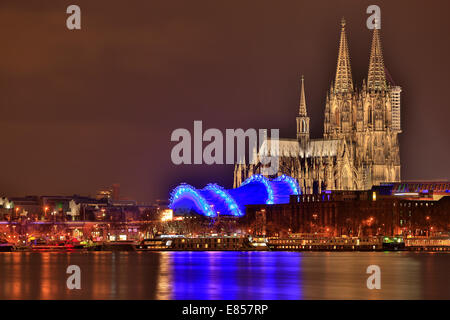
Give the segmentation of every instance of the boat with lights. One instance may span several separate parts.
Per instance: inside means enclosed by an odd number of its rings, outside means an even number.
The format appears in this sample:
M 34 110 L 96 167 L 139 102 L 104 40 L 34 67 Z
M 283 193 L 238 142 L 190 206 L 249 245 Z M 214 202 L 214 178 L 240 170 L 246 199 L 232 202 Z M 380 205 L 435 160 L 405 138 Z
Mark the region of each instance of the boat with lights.
M 146 239 L 141 241 L 136 247 L 136 251 L 251 251 L 260 249 L 254 247 L 248 237 L 242 236 L 220 236 L 208 236 L 186 237 L 182 236 L 168 237 L 159 237 L 152 239 Z

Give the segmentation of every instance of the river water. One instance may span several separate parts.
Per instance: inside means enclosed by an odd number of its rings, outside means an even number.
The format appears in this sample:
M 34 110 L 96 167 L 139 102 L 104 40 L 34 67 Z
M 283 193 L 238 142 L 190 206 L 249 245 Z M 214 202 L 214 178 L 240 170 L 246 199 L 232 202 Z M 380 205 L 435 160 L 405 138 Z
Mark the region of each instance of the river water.
M 450 299 L 450 254 L 402 252 L 95 252 L 49 253 L 13 252 L 0 254 L 0 299 Z M 366 282 L 369 275 L 365 273 L 368 265 L 378 265 L 381 270 L 381 289 L 368 290 Z M 81 289 L 68 290 L 66 283 L 68 276 L 66 270 L 69 265 L 79 265 L 81 272 Z

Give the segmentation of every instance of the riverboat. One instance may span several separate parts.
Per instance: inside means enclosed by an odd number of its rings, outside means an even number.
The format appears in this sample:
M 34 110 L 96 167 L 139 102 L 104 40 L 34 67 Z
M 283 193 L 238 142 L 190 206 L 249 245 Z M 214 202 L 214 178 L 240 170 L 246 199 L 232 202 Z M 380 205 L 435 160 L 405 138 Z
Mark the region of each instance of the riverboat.
M 289 237 L 283 238 L 278 237 L 274 238 L 268 238 L 267 243 L 268 248 L 272 251 L 379 251 L 383 250 L 382 243 L 379 237 L 369 237 L 365 238 L 355 237 Z
M 168 236 L 169 237 L 159 237 L 152 239 L 146 239 L 140 242 L 136 249 L 139 251 L 248 251 L 255 250 L 255 248 L 250 242 L 248 237 L 232 236 L 210 236 L 184 237 L 176 236 L 172 237 Z
M 0 252 L 9 252 L 14 251 L 14 245 L 10 243 L 5 240 L 0 240 Z
M 405 243 L 407 250 L 414 251 L 420 251 L 443 252 L 450 252 L 450 236 L 442 236 L 438 237 L 412 237 L 405 239 Z

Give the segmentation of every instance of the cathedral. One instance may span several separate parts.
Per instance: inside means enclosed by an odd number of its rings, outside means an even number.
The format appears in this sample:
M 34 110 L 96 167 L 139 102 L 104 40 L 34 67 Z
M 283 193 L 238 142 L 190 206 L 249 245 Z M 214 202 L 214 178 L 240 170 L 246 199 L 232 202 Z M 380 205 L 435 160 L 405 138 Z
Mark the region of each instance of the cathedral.
M 281 139 L 271 148 L 270 138 L 263 141 L 252 163 L 236 164 L 234 171 L 234 187 L 238 187 L 244 180 L 254 174 L 262 174 L 261 156 L 277 156 L 279 161 L 278 175 L 286 174 L 296 178 L 303 193 L 319 193 L 325 190 L 366 190 L 383 182 L 400 182 L 400 159 L 398 135 L 401 131 L 400 120 L 400 98 L 401 88 L 394 84 L 384 65 L 379 29 L 375 28 L 373 32 L 367 79 L 364 79 L 360 88 L 355 88 L 353 82 L 347 38 L 344 18 L 341 23 L 341 31 L 335 79 L 326 95 L 324 114 L 324 131 L 322 139 L 310 139 L 310 120 L 308 116 L 305 95 L 304 79 L 302 76 L 299 109 L 296 119 L 297 133 L 296 139 Z

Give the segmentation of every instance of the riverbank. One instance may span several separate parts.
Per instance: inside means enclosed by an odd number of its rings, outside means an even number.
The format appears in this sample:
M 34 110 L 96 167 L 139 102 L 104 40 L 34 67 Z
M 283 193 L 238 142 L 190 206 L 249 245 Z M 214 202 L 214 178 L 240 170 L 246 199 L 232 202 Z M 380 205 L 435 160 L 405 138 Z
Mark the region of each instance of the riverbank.
M 0 252 L 16 251 L 29 252 L 50 252 L 99 251 L 328 251 L 332 252 L 337 251 L 419 251 L 450 252 L 450 239 L 444 238 L 409 238 L 405 240 L 401 237 L 284 237 L 257 238 L 242 236 L 208 236 L 192 237 L 168 235 L 139 241 L 111 241 L 95 242 L 89 241 L 53 242 L 37 241 L 18 245 L 7 242 L 0 244 Z

